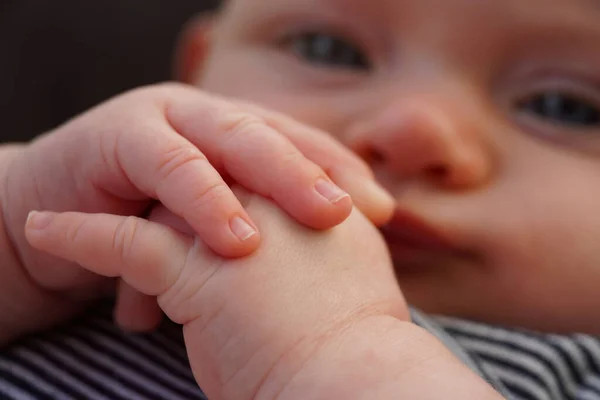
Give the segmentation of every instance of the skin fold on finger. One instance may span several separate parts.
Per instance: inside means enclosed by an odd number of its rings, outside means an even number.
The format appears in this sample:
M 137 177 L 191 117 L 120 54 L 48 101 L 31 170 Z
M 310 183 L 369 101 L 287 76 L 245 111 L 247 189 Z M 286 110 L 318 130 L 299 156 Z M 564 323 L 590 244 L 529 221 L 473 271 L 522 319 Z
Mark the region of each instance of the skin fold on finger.
M 132 328 L 146 328 L 149 321 L 156 315 L 148 303 L 149 299 L 157 298 L 157 302 L 173 322 L 183 324 L 195 316 L 196 304 L 189 299 L 215 274 L 217 266 L 212 264 L 207 268 L 192 261 L 202 252 L 217 256 L 199 241 L 161 224 L 137 218 L 103 214 L 67 213 L 33 213 L 29 218 L 26 229 L 28 238 L 33 246 L 72 261 L 99 275 L 122 278 L 128 285 L 122 286 L 118 306 L 117 317 L 128 329 L 133 324 L 143 324 Z M 138 319 L 134 322 L 126 320 L 136 313 Z M 100 261 L 98 251 L 105 256 Z M 145 314 L 140 319 L 140 312 Z M 140 296 L 140 292 L 148 296 Z
M 260 236 L 255 226 L 219 174 L 199 149 L 172 129 L 165 120 L 156 119 L 144 122 L 149 126 L 143 129 L 144 134 L 134 135 L 124 135 L 116 142 L 117 150 L 113 151 L 123 169 L 134 184 L 146 192 L 148 196 L 156 198 L 176 214 L 185 219 L 206 244 L 219 254 L 228 257 L 236 257 L 249 254 L 257 248 L 260 242 Z M 131 157 L 131 149 L 136 149 L 136 157 Z
M 303 125 L 287 116 L 270 111 L 249 103 L 240 102 L 241 107 L 262 116 L 268 125 L 279 132 L 283 132 L 298 149 L 309 159 L 321 167 L 335 183 L 350 194 L 356 207 L 377 226 L 382 225 L 389 221 L 395 206 L 395 200 L 391 194 L 375 181 L 374 175 L 367 163 L 332 137 L 317 129 Z
M 148 220 L 171 228 L 185 235 L 192 236 L 195 234 L 191 226 L 188 225 L 186 221 L 174 214 L 163 205 L 161 204 L 156 204 L 151 210 L 148 217 Z M 234 185 L 230 188 L 242 205 L 246 208 L 250 201 L 253 195 L 251 192 L 239 185 Z
M 180 270 L 185 264 L 186 257 L 194 243 L 193 239 L 168 227 L 135 217 L 127 217 L 105 214 L 89 214 L 73 212 L 58 213 L 48 212 L 32 212 L 27 221 L 25 233 L 28 241 L 35 248 L 76 263 L 97 274 L 108 277 L 121 277 L 129 283 L 135 282 L 135 289 L 152 297 L 165 292 L 177 280 Z
M 157 302 L 156 297 L 143 294 L 138 291 L 124 281 L 119 279 L 117 291 L 117 300 L 114 313 L 114 318 L 117 325 L 123 330 L 129 332 L 149 332 L 155 330 L 160 324 L 164 315 Z
M 344 221 L 351 212 L 352 204 L 350 196 L 334 184 L 322 168 L 305 157 L 289 140 L 285 135 L 269 126 L 262 117 L 246 112 L 235 105 L 211 100 L 201 107 L 197 98 L 178 99 L 167 109 L 168 119 L 173 128 L 200 148 L 214 167 L 225 172 L 238 183 L 257 194 L 274 199 L 283 209 L 300 222 L 308 226 L 319 229 L 330 228 Z

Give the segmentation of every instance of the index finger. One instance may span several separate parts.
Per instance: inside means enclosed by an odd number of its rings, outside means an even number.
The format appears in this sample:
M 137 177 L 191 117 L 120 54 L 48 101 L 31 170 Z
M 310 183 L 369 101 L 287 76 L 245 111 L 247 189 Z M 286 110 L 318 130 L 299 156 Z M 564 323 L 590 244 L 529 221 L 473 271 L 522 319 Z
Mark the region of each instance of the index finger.
M 269 126 L 260 117 L 242 110 L 232 104 L 203 93 L 196 89 L 168 85 L 158 93 L 152 92 L 151 100 L 136 97 L 131 118 L 125 125 L 126 131 L 104 134 L 104 163 L 116 166 L 133 186 L 148 196 L 160 200 L 168 209 L 185 220 L 210 248 L 223 256 L 241 256 L 253 251 L 259 244 L 258 231 L 220 174 L 224 172 L 251 191 L 272 198 L 298 221 L 314 228 L 329 228 L 342 222 L 351 213 L 352 205 L 350 197 L 332 182 L 323 169 L 309 160 L 280 132 Z
M 349 193 L 355 206 L 372 222 L 379 227 L 389 221 L 394 211 L 395 201 L 389 192 L 376 182 L 373 172 L 367 163 L 356 154 L 330 135 L 316 128 L 305 125 L 288 116 L 273 111 L 267 110 L 253 104 L 239 101 L 242 107 L 263 117 L 268 125 L 281 132 L 309 159 L 321 167 L 336 184 Z

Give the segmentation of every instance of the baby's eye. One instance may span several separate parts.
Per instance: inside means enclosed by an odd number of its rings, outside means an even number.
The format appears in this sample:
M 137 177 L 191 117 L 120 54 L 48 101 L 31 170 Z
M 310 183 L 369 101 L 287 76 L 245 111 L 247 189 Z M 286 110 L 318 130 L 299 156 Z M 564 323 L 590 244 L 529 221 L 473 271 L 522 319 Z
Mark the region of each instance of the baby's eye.
M 327 34 L 315 32 L 307 32 L 288 37 L 285 43 L 292 52 L 300 58 L 310 63 L 326 67 L 360 70 L 366 70 L 370 68 L 369 62 L 363 51 L 357 46 L 344 38 Z
M 573 95 L 557 92 L 546 92 L 537 94 L 526 99 L 518 104 L 519 111 L 544 119 L 548 122 L 582 128 L 597 127 L 600 123 L 600 105 Z

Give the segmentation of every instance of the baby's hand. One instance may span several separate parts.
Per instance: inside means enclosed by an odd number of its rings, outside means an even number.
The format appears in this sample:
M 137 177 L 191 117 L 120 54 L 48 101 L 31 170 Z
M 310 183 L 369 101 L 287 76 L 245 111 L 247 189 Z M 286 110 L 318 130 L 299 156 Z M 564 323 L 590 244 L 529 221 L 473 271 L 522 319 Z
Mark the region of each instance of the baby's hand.
M 33 214 L 27 225 L 27 238 L 36 248 L 73 261 L 98 274 L 110 277 L 119 277 L 143 293 L 156 296 L 161 307 L 172 320 L 183 325 L 186 344 L 195 376 L 210 399 L 274 399 L 296 376 L 311 377 L 307 365 L 323 365 L 314 358 L 346 357 L 337 351 L 340 341 L 346 343 L 353 334 L 355 326 L 373 328 L 373 335 L 390 322 L 381 325 L 372 321 L 408 321 L 408 313 L 403 297 L 397 285 L 385 243 L 374 226 L 358 212 L 354 211 L 345 222 L 329 231 L 319 232 L 306 228 L 290 219 L 275 205 L 262 197 L 235 191 L 261 231 L 263 244 L 257 252 L 245 258 L 231 260 L 215 255 L 199 238 L 181 233 L 186 227 L 158 209 L 155 215 L 161 224 L 137 218 L 102 214 L 62 213 Z M 171 229 L 162 223 L 169 223 L 178 229 Z M 343 384 L 351 390 L 353 382 Z M 361 378 L 354 383 L 366 383 Z
M 272 199 L 299 222 L 314 228 L 329 228 L 343 221 L 352 210 L 351 200 L 337 185 L 350 194 L 355 204 L 376 223 L 384 222 L 392 212 L 393 202 L 375 183 L 369 170 L 361 161 L 325 134 L 273 113 L 245 104 L 231 102 L 185 86 L 169 84 L 132 91 L 96 108 L 37 140 L 14 156 L 7 168 L 6 182 L 0 182 L 0 199 L 7 232 L 20 264 L 3 276 L 20 276 L 27 286 L 36 285 L 40 291 L 34 295 L 18 289 L 21 299 L 12 297 L 7 300 L 19 307 L 13 314 L 21 321 L 45 321 L 41 325 L 52 323 L 55 318 L 63 318 L 83 299 L 98 296 L 104 289 L 98 277 L 78 267 L 34 250 L 26 242 L 23 230 L 26 217 L 31 210 L 75 211 L 143 216 L 154 200 L 158 200 L 171 211 L 185 220 L 211 249 L 222 256 L 242 256 L 256 250 L 260 240 L 256 227 L 223 179 L 236 182 L 255 192 Z M 136 295 L 126 288 L 124 303 L 135 304 Z M 33 330 L 36 326 L 25 326 L 21 330 Z M 61 310 L 58 317 L 51 309 Z

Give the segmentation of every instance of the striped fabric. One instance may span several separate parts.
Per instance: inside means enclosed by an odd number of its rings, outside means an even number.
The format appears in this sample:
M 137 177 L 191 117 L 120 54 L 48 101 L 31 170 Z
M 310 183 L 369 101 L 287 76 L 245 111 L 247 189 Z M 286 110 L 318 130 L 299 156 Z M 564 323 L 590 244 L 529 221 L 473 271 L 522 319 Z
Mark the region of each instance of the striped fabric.
M 584 335 L 562 336 L 507 329 L 451 318 L 436 318 L 437 324 L 456 341 L 457 347 L 470 356 L 479 373 L 507 397 L 522 400 L 600 400 L 600 338 Z
M 26 338 L 0 353 L 0 399 L 20 400 L 41 399 L 153 400 L 206 399 L 193 379 L 185 353 L 180 328 L 172 324 L 166 324 L 157 332 L 147 335 L 124 335 L 112 325 L 110 304 L 89 313 L 81 319 L 47 334 Z M 508 399 L 557 400 L 561 399 L 600 400 L 600 339 L 584 335 L 568 337 L 509 330 L 471 322 L 447 318 L 428 318 L 415 311 L 413 315 L 415 322 L 434 334 L 464 362 L 488 381 Z
M 104 400 L 183 400 L 206 399 L 193 378 L 185 352 L 180 328 L 172 324 L 166 324 L 157 332 L 147 335 L 125 335 L 115 328 L 111 320 L 110 305 L 91 312 L 81 319 L 45 335 L 27 338 L 0 353 L 0 399 L 22 400 L 39 399 L 79 400 L 83 399 Z

